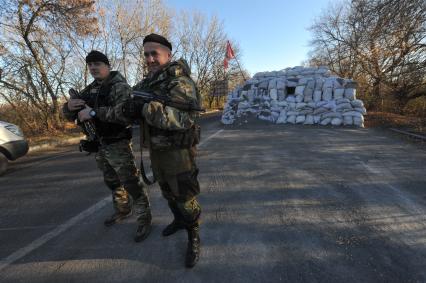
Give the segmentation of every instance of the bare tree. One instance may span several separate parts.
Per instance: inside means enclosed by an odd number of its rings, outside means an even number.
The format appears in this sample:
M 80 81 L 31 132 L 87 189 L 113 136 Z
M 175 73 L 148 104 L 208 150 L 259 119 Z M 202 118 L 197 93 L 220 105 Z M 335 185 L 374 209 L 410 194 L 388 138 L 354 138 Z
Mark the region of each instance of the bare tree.
M 398 100 L 400 109 L 411 100 L 426 95 L 423 91 L 417 91 L 422 88 L 426 82 L 426 2 L 422 0 L 354 0 L 352 1 L 344 1 L 333 5 L 315 21 L 311 28 L 313 34 L 311 59 L 311 63 L 328 65 L 332 71 L 341 76 L 354 78 L 366 84 L 365 91 L 373 97 L 373 101 L 376 105 L 385 98 L 392 98 Z
M 63 91 L 62 85 L 67 57 L 70 53 L 69 42 L 66 37 L 64 30 L 74 34 L 88 34 L 92 26 L 96 23 L 96 19 L 91 16 L 94 8 L 93 1 L 86 0 L 70 1 L 61 0 L 55 1 L 43 0 L 35 1 L 1 0 L 0 5 L 8 10 L 1 14 L 1 27 L 3 32 L 0 36 L 4 51 L 0 60 L 3 71 L 2 79 L 0 81 L 1 94 L 3 98 L 10 102 L 16 101 L 14 96 L 20 96 L 30 104 L 38 109 L 43 117 L 46 129 L 55 129 L 61 125 L 58 97 Z
M 188 13 L 183 11 L 176 20 L 177 21 L 175 34 L 176 34 L 175 40 L 178 46 L 175 57 L 181 57 L 185 59 L 193 71 L 193 76 L 199 90 L 211 108 L 214 97 L 210 96 L 212 88 L 212 83 L 218 80 L 222 80 L 226 78 L 226 74 L 223 65 L 226 49 L 227 36 L 224 30 L 223 23 L 215 16 L 208 18 L 201 13 L 197 12 Z M 229 67 L 229 73 L 232 74 L 232 83 L 239 78 L 236 63 L 232 60 Z M 240 49 L 237 43 L 233 42 L 234 53 L 238 59 L 240 56 Z

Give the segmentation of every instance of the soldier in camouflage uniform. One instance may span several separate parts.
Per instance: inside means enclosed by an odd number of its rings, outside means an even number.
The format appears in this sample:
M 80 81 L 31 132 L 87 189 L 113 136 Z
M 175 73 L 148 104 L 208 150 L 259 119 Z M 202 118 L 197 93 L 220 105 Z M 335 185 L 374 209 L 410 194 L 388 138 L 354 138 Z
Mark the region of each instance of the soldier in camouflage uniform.
M 131 94 L 131 89 L 122 75 L 116 71 L 110 71 L 109 61 L 105 55 L 97 51 L 91 51 L 86 58 L 90 73 L 96 79 L 82 91 L 79 99 L 71 99 L 63 106 L 63 111 L 67 120 L 74 121 L 77 117 L 81 122 L 90 120 L 94 122 L 97 140 L 90 142 L 96 153 L 96 161 L 99 168 L 103 173 L 105 183 L 111 190 L 115 213 L 103 223 L 108 227 L 131 215 L 133 202 L 133 209 L 138 218 L 138 227 L 135 238 L 137 242 L 146 239 L 151 229 L 151 214 L 149 202 L 146 191 L 139 179 L 139 173 L 136 167 L 131 145 L 132 131 L 131 125 L 127 119 L 121 120 L 114 114 L 114 107 L 129 99 Z
M 168 205 L 175 218 L 163 231 L 163 236 L 169 236 L 182 229 L 186 229 L 188 234 L 188 244 L 185 263 L 187 267 L 192 267 L 198 262 L 200 250 L 199 221 L 201 208 L 195 197 L 201 191 L 197 180 L 198 170 L 195 162 L 196 130 L 199 126 L 194 123 L 198 112 L 187 111 L 164 105 L 159 102 L 153 101 L 146 103 L 133 99 L 124 104 L 122 108 L 123 115 L 141 121 L 141 139 L 144 145 L 150 149 L 151 164 L 154 175 L 158 182 L 163 196 L 168 201 Z M 171 53 L 172 47 L 169 41 L 160 35 L 150 34 L 143 40 L 144 52 L 149 72 L 146 78 L 136 85 L 133 89 L 160 95 L 166 95 L 174 99 L 199 107 L 201 100 L 194 81 L 190 77 L 191 70 L 185 60 L 171 61 Z

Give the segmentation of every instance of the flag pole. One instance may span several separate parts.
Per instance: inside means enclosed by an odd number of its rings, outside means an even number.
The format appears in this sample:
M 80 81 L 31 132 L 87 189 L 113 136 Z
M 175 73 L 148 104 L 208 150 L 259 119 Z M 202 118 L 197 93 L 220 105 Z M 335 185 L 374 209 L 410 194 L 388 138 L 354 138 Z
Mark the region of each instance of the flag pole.
M 242 76 L 244 80 L 245 82 L 246 80 L 246 79 L 239 63 L 239 62 L 235 56 L 234 58 L 236 61 L 240 70 Z
M 245 82 L 246 80 L 246 79 L 243 72 L 239 62 L 235 55 L 233 51 L 230 43 L 228 39 L 227 41 L 227 48 L 225 57 L 226 63 L 231 59 L 235 59 L 236 61 L 241 74 L 244 80 Z M 228 53 L 228 51 L 231 55 L 229 57 Z

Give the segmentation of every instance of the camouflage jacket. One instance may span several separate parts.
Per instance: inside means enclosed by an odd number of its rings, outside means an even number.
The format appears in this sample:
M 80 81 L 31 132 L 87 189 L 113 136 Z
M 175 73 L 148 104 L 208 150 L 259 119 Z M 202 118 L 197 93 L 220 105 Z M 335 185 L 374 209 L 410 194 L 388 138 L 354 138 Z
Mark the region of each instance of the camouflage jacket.
M 201 101 L 199 93 L 194 82 L 190 76 L 191 72 L 189 67 L 185 60 L 181 59 L 169 63 L 160 70 L 143 80 L 133 87 L 134 90 L 142 91 L 169 96 L 194 105 L 200 105 Z M 169 136 L 176 135 L 189 129 L 193 126 L 199 113 L 192 111 L 185 111 L 172 107 L 164 105 L 158 102 L 153 101 L 144 105 L 142 112 L 144 119 L 141 124 L 142 128 L 141 132 L 143 145 L 147 146 L 156 142 L 161 143 L 163 136 Z
M 116 106 L 121 104 L 128 100 L 131 96 L 131 88 L 127 83 L 125 78 L 118 71 L 112 71 L 107 79 L 106 79 L 101 83 L 94 81 L 85 88 L 80 94 L 81 99 L 85 100 L 86 104 L 91 107 L 96 111 L 96 116 L 94 119 L 96 130 L 102 138 L 129 138 L 129 134 L 131 123 L 121 115 L 116 112 L 121 110 Z M 70 121 L 74 121 L 77 117 L 78 111 L 69 111 L 66 103 L 65 102 L 63 109 L 64 116 Z

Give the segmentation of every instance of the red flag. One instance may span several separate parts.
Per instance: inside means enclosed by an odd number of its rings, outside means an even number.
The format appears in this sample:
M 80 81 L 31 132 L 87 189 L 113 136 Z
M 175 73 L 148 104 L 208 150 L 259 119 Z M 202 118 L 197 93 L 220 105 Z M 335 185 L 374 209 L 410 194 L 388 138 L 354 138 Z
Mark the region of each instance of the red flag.
M 229 41 L 227 41 L 226 50 L 226 52 L 224 60 L 224 69 L 226 70 L 228 67 L 228 61 L 231 59 L 235 58 L 234 52 L 231 46 Z
M 235 58 L 234 52 L 229 41 L 227 41 L 226 54 L 226 59 L 230 60 L 231 59 Z

